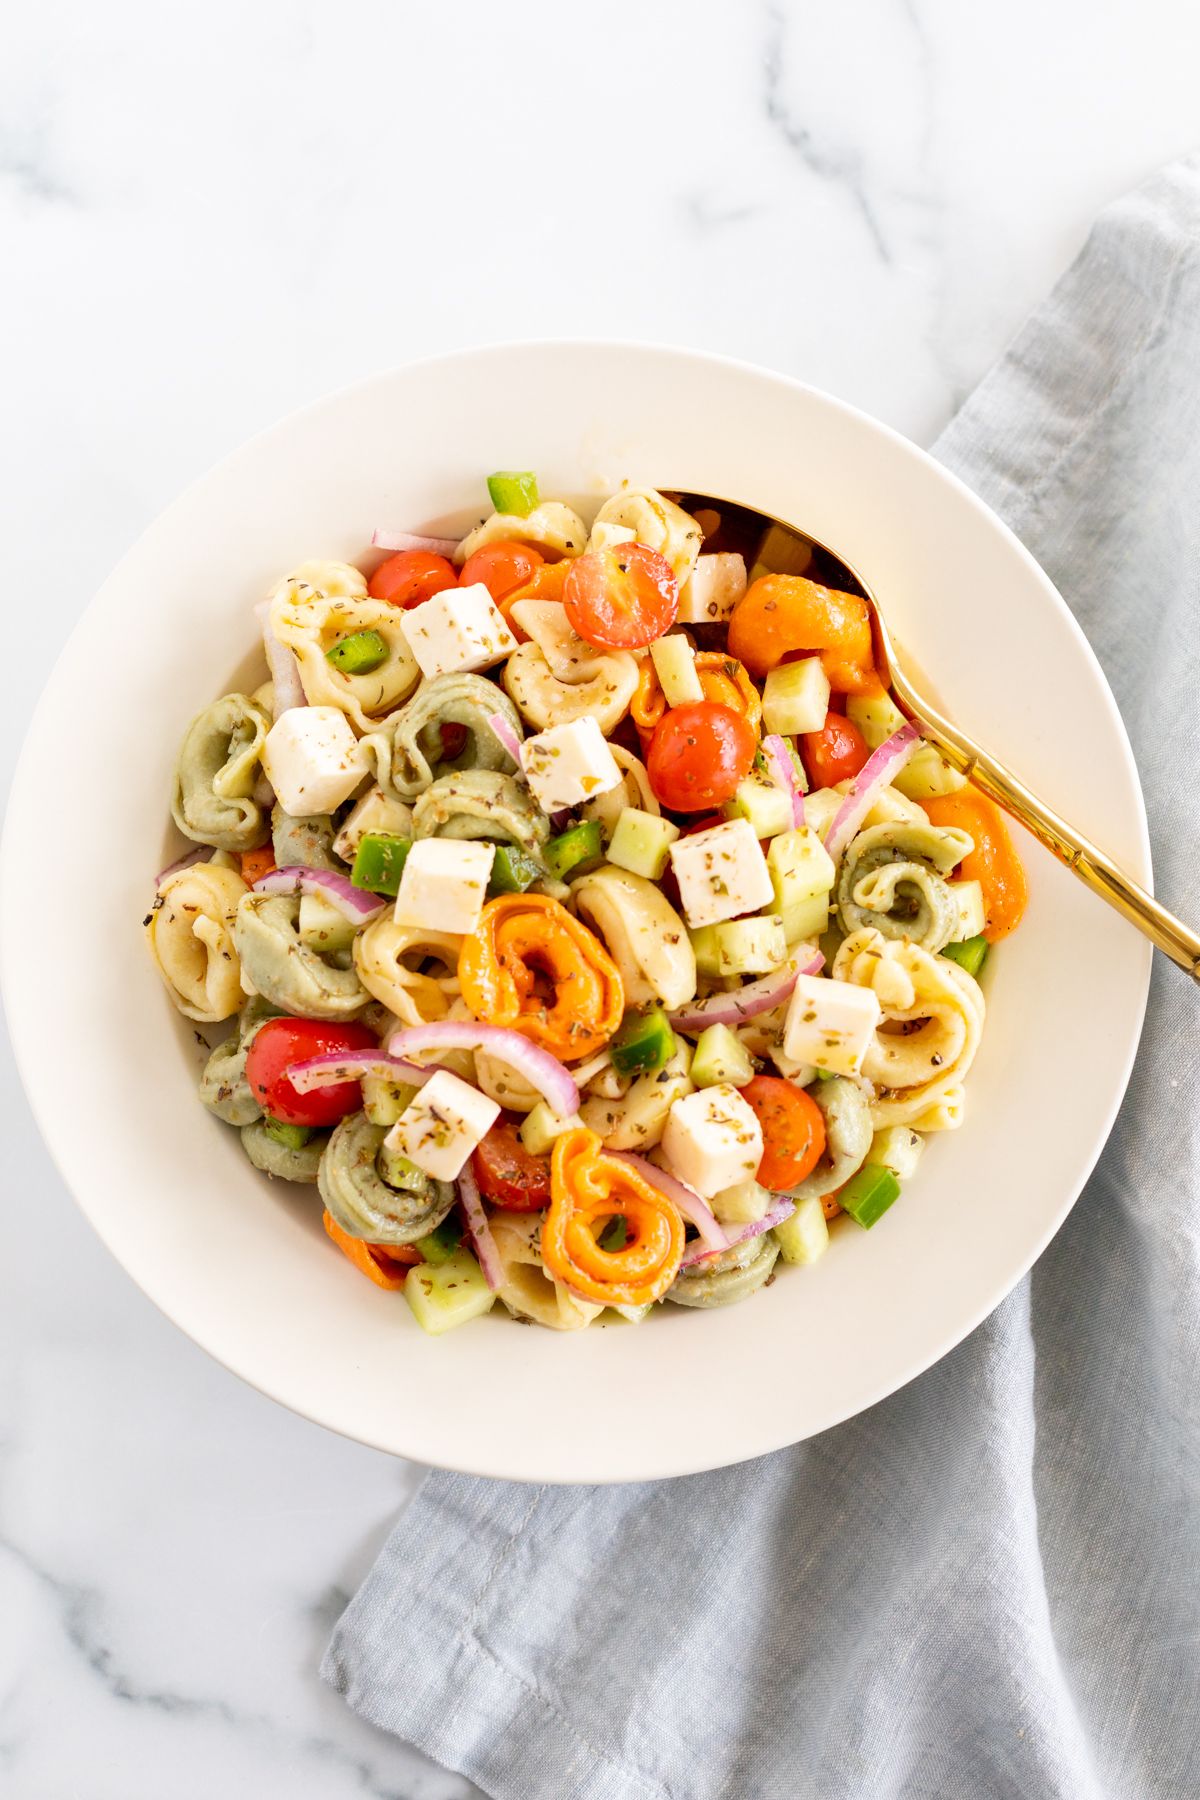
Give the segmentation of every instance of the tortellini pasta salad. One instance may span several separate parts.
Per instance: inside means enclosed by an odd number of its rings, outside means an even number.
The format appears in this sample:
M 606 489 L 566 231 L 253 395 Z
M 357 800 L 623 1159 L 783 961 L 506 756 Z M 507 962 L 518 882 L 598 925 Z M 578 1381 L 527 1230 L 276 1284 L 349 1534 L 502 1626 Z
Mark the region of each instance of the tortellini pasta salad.
M 461 541 L 378 531 L 363 566 L 313 561 L 288 572 L 256 608 L 267 677 L 254 692 L 222 695 L 186 725 L 171 790 L 171 818 L 193 848 L 159 876 L 144 935 L 173 1004 L 214 1034 L 199 1096 L 268 1177 L 315 1188 L 328 1238 L 379 1288 L 403 1295 L 422 1328 L 437 1334 L 492 1310 L 561 1331 L 645 1318 L 658 1303 L 718 1307 L 749 1298 L 785 1265 L 815 1263 L 835 1232 L 874 1227 L 903 1192 L 930 1134 L 959 1127 L 987 1010 L 979 978 L 990 946 L 1016 928 L 1024 905 L 1024 876 L 1001 817 L 901 716 L 874 675 L 866 602 L 806 574 L 762 572 L 718 513 L 689 514 L 670 496 L 626 485 L 586 523 L 568 504 L 541 499 L 532 473 L 490 476 L 491 513 Z

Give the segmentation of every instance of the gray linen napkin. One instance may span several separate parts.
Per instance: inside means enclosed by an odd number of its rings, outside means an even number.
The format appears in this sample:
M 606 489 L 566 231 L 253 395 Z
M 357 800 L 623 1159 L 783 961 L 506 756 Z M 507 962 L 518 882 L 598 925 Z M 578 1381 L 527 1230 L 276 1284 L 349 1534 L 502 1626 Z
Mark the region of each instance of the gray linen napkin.
M 1143 1047 L 1121 1116 L 1093 1180 L 1030 1278 L 953 1354 L 890 1400 L 820 1438 L 745 1466 L 665 1483 L 602 1489 L 531 1488 L 433 1473 L 337 1626 L 322 1672 L 359 1712 L 506 1800 L 824 1800 L 1181 1798 L 1200 1795 L 1200 1254 L 1196 1048 L 1200 998 L 1183 974 L 1158 961 Z M 1197 520 L 1200 515 L 1200 155 L 1175 165 L 1103 215 L 1076 264 L 940 440 L 936 450 L 1018 533 L 1064 592 L 1104 664 L 1132 737 L 1147 792 L 1159 894 L 1185 917 L 1200 918 L 1200 749 Z

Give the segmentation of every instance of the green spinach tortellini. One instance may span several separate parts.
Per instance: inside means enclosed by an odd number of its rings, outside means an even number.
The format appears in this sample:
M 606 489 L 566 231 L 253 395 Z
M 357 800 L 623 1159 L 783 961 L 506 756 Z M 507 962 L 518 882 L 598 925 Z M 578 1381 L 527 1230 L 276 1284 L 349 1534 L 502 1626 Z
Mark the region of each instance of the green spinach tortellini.
M 300 898 L 294 895 L 273 895 L 249 891 L 239 904 L 233 932 L 243 972 L 255 991 L 284 1011 L 301 1017 L 340 1020 L 356 1017 L 371 999 L 352 965 L 347 969 L 303 942 L 299 934 Z
M 317 1182 L 319 1168 L 328 1140 L 324 1133 L 315 1134 L 305 1145 L 295 1147 L 282 1143 L 270 1134 L 264 1120 L 245 1125 L 240 1134 L 244 1150 L 255 1167 L 273 1178 L 310 1185 Z
M 272 1005 L 257 995 L 248 999 L 239 1016 L 236 1029 L 211 1052 L 202 1075 L 199 1092 L 202 1103 L 228 1124 L 242 1128 L 262 1118 L 262 1110 L 246 1079 L 246 1062 L 251 1044 L 263 1024 L 278 1013 Z
M 699 1308 L 713 1308 L 741 1301 L 762 1286 L 772 1274 L 779 1252 L 778 1243 L 769 1231 L 737 1244 L 706 1262 L 681 1271 L 664 1298 L 676 1304 Z
M 406 800 L 416 799 L 440 776 L 466 769 L 482 769 L 513 773 L 514 762 L 487 721 L 490 715 L 500 715 L 520 741 L 524 734 L 519 714 L 507 694 L 494 683 L 472 673 L 452 673 L 426 681 L 410 701 L 364 741 L 364 748 L 377 771 L 380 785 Z M 444 755 L 442 725 L 460 726 L 467 739 L 455 756 Z
M 514 843 L 540 861 L 541 852 L 550 835 L 549 821 L 528 792 L 513 776 L 489 769 L 466 769 L 440 777 L 418 798 L 413 809 L 413 830 L 415 839 L 434 836 L 463 839 L 482 839 Z
M 362 1111 L 345 1117 L 334 1130 L 321 1161 L 317 1184 L 323 1201 L 334 1221 L 349 1235 L 380 1245 L 410 1245 L 436 1228 L 450 1212 L 456 1194 L 452 1183 L 434 1180 L 409 1164 L 404 1172 L 405 1186 L 394 1185 L 383 1176 L 380 1154 L 387 1131 L 371 1123 Z
M 939 828 L 927 823 L 902 821 L 877 825 L 859 833 L 846 850 L 837 887 L 837 905 L 845 935 L 873 926 L 889 939 L 912 941 L 931 953 L 939 952 L 954 936 L 959 926 L 959 905 L 946 879 L 974 846 L 970 835 L 956 828 Z
M 190 839 L 231 853 L 261 847 L 269 835 L 268 819 L 253 794 L 261 773 L 261 750 L 272 720 L 262 706 L 244 694 L 226 695 L 197 714 L 186 732 L 177 761 L 171 814 L 180 830 Z
M 272 813 L 272 838 L 273 852 L 278 868 L 303 867 L 344 873 L 344 866 L 334 852 L 335 825 L 329 814 L 300 817 L 288 815 L 277 804 Z

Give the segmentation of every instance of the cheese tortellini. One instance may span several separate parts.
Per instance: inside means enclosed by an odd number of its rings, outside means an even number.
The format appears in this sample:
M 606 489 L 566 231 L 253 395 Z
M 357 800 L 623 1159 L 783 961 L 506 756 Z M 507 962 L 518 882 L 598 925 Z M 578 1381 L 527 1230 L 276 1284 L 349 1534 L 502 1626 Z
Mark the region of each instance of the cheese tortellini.
M 637 686 L 639 661 L 629 650 L 599 650 L 576 635 L 567 622 L 564 605 L 555 601 L 524 600 L 513 603 L 512 618 L 530 637 L 506 661 L 503 678 L 506 690 L 524 717 L 539 730 L 593 716 L 607 737 L 627 712 Z
M 513 843 L 538 860 L 549 835 L 549 823 L 532 798 L 527 788 L 514 777 L 491 769 L 463 769 L 436 779 L 417 800 L 413 809 L 413 831 L 415 839 L 434 836 Z
M 654 881 L 607 864 L 578 879 L 571 887 L 572 902 L 580 917 L 596 931 L 609 950 L 621 975 L 627 1007 L 641 1007 L 659 1000 L 668 1010 L 680 1007 L 696 994 L 696 963 L 691 941 L 683 921 Z
M 902 939 L 889 941 L 878 929 L 866 928 L 847 937 L 838 950 L 832 972 L 835 978 L 874 989 L 882 1008 L 882 1020 L 864 1060 L 863 1074 L 876 1088 L 870 1114 L 875 1126 L 908 1125 L 924 1130 L 953 1128 L 961 1119 L 946 1102 L 949 1094 L 959 1090 L 979 1047 L 986 1007 L 978 982 L 956 963 Z
M 661 554 L 671 566 L 681 588 L 692 573 L 703 543 L 703 533 L 697 520 L 652 488 L 625 487 L 602 504 L 592 527 L 614 526 L 629 529 L 636 540 Z
M 443 1020 L 460 991 L 457 973 L 458 958 L 464 941 L 462 936 L 398 924 L 390 908 L 357 934 L 353 947 L 355 968 L 364 987 L 404 1025 L 411 1026 Z M 435 973 L 430 964 L 443 968 L 444 973 Z
M 622 780 L 618 785 L 586 802 L 581 809 L 583 818 L 597 821 L 601 828 L 602 839 L 606 847 L 610 843 L 621 813 L 628 808 L 635 808 L 657 817 L 661 815 L 661 807 L 651 787 L 644 763 L 621 745 L 613 743 L 608 748 L 622 772 Z
M 746 1298 L 767 1282 L 773 1271 L 780 1247 L 771 1232 L 744 1240 L 707 1261 L 682 1271 L 664 1297 L 675 1304 L 699 1308 L 713 1308 L 736 1303 Z
M 690 1052 L 680 1039 L 672 1056 L 657 1073 L 648 1073 L 631 1079 L 619 1076 L 609 1067 L 587 1085 L 587 1093 L 580 1106 L 580 1118 L 613 1150 L 642 1151 L 660 1143 L 672 1104 L 694 1090 L 689 1077 Z
M 261 752 L 272 719 L 262 706 L 244 694 L 228 694 L 201 711 L 191 722 L 178 755 L 171 814 L 180 830 L 190 839 L 231 853 L 262 846 L 269 834 L 265 815 L 254 794 L 261 775 Z
M 501 1262 L 504 1278 L 496 1296 L 512 1315 L 558 1330 L 574 1330 L 584 1328 L 603 1310 L 601 1306 L 579 1299 L 564 1284 L 545 1272 L 540 1246 L 541 1218 L 537 1213 L 506 1213 L 493 1218 L 490 1230 Z
M 164 878 L 145 924 L 148 946 L 177 1009 L 187 1017 L 202 1023 L 219 1023 L 238 1011 L 244 999 L 235 927 L 239 905 L 248 892 L 246 884 L 233 869 L 199 863 Z
M 274 635 L 296 655 L 304 692 L 309 704 L 338 707 L 362 735 L 407 699 L 419 680 L 419 669 L 405 638 L 402 611 L 388 602 L 370 597 L 363 575 L 348 564 L 332 563 L 305 563 L 282 581 L 271 594 L 269 616 Z M 387 660 L 368 673 L 348 674 L 328 660 L 327 652 L 343 638 L 367 630 L 378 633 L 388 650 Z
M 370 1122 L 363 1111 L 345 1117 L 335 1129 L 320 1160 L 318 1184 L 322 1200 L 335 1222 L 349 1235 L 380 1245 L 409 1245 L 434 1230 L 449 1213 L 455 1197 L 453 1184 L 429 1178 L 410 1164 L 405 1170 L 403 1187 L 385 1179 L 380 1155 L 386 1131 Z
M 587 538 L 587 529 L 577 513 L 564 503 L 552 500 L 541 502 L 525 516 L 494 513 L 465 537 L 454 552 L 454 561 L 461 566 L 476 550 L 494 542 L 517 542 L 533 546 L 554 557 L 569 558 L 582 554 Z

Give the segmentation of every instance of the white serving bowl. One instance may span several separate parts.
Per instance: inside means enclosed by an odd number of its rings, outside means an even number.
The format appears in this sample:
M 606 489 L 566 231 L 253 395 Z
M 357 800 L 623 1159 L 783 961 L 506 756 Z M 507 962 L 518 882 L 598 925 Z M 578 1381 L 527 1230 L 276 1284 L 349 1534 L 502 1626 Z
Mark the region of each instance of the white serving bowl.
M 373 1288 L 325 1240 L 315 1190 L 268 1183 L 194 1092 L 204 1052 L 169 1003 L 141 939 L 154 874 L 180 847 L 167 810 L 177 746 L 191 716 L 255 664 L 253 605 L 284 570 L 311 557 L 362 558 L 376 524 L 423 531 L 483 513 L 483 473 L 498 467 L 535 467 L 544 493 L 591 507 L 621 478 L 737 499 L 797 523 L 841 553 L 869 582 L 950 712 L 1145 882 L 1150 864 L 1137 773 L 1117 710 L 1094 657 L 1048 578 L 993 514 L 932 460 L 883 426 L 825 395 L 765 371 L 690 353 L 632 345 L 545 343 L 477 350 L 400 369 L 318 403 L 249 442 L 183 495 L 144 535 L 92 602 L 54 669 L 29 733 L 8 810 L 1 884 L 4 992 L 19 1065 L 44 1138 L 85 1213 L 125 1270 L 177 1325 L 240 1377 L 308 1417 L 373 1446 L 455 1470 L 550 1482 L 601 1482 L 678 1475 L 755 1456 L 824 1430 L 894 1391 L 948 1351 L 1006 1295 L 1060 1225 L 1099 1154 L 1127 1081 L 1144 1010 L 1149 946 L 1024 836 L 1031 900 L 1023 928 L 989 959 L 987 1030 L 969 1081 L 966 1126 L 935 1138 L 904 1197 L 869 1234 L 846 1223 L 817 1267 L 790 1269 L 747 1303 L 714 1313 L 663 1307 L 648 1323 L 562 1335 L 491 1317 L 438 1340 L 422 1335 L 401 1296 Z

